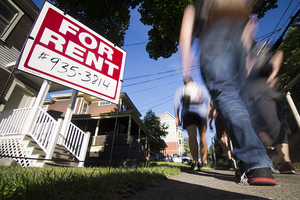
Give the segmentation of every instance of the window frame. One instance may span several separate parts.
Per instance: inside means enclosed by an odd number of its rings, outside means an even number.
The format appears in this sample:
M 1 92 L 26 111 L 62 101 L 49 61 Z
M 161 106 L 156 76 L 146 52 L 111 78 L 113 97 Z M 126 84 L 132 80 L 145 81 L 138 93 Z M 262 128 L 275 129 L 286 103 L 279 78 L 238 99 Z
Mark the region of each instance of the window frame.
M 81 114 L 86 114 L 88 109 L 88 103 L 84 101 L 83 102 L 81 112 Z M 86 104 L 86 109 L 85 107 Z M 85 110 L 85 111 L 84 112 L 84 110 Z
M 98 106 L 106 106 L 111 105 L 111 102 L 107 101 L 99 101 L 98 104 Z
M 11 5 L 16 11 L 15 15 L 14 16 L 7 26 L 3 31 L 3 33 L 1 33 L 0 38 L 4 43 L 8 37 L 13 30 L 24 14 L 24 13 L 17 5 L 12 2 L 12 0 L 3 0 L 4 5 L 6 3 L 7 3 Z

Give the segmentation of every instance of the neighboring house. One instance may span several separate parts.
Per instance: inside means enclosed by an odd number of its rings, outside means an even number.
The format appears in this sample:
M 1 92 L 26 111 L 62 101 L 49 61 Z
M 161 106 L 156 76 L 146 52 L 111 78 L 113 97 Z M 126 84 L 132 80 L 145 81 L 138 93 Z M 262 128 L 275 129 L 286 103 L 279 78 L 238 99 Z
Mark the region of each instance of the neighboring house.
M 141 115 L 132 102 L 126 93 L 121 93 L 119 103 L 119 110 L 117 105 L 98 98 L 93 97 L 87 94 L 79 93 L 76 100 L 72 121 L 78 127 L 85 132 L 91 132 L 91 137 L 86 160 L 86 165 L 107 165 L 110 159 L 110 154 L 112 138 L 115 132 L 114 150 L 112 160 L 115 165 L 122 165 L 128 161 L 145 161 L 146 154 L 144 146 L 146 145 L 146 140 L 149 135 L 148 131 L 144 124 L 140 119 Z M 50 96 L 54 99 L 45 101 L 43 109 L 55 118 L 64 117 L 72 94 L 59 94 Z
M 32 106 L 36 96 L 38 90 L 23 82 L 14 74 L 10 75 L 13 67 L 19 55 L 24 43 L 39 12 L 39 10 L 31 0 L 1 0 L 0 3 L 1 10 L 0 13 L 0 93 L 0 101 L 6 105 L 0 104 L 0 111 L 5 110 L 28 107 Z
M 176 127 L 175 117 L 168 112 L 163 113 L 165 114 L 161 114 L 157 116 L 160 118 L 161 123 L 163 123 L 168 127 L 166 131 L 169 133 L 164 137 L 161 138 L 166 142 L 167 146 L 164 152 L 162 153 L 166 156 L 170 156 L 175 153 L 176 154 L 183 155 L 184 151 L 183 136 L 183 129 L 178 127 Z

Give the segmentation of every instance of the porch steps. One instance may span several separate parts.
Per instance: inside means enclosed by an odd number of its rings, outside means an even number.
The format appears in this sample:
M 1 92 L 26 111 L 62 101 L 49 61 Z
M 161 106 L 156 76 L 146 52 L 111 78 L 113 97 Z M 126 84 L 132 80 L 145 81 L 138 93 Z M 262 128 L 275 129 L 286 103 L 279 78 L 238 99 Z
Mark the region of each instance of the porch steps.
M 27 148 L 32 148 L 31 155 L 32 156 L 27 156 L 33 158 L 37 158 L 36 164 L 43 167 L 46 166 L 52 166 L 71 167 L 76 167 L 78 166 L 78 162 L 76 158 L 64 147 L 61 145 L 56 145 L 53 155 L 52 160 L 47 162 L 44 162 L 46 155 L 45 153 L 40 147 L 34 140 L 31 136 L 27 135 L 23 138 L 24 143 L 26 140 L 27 144 Z

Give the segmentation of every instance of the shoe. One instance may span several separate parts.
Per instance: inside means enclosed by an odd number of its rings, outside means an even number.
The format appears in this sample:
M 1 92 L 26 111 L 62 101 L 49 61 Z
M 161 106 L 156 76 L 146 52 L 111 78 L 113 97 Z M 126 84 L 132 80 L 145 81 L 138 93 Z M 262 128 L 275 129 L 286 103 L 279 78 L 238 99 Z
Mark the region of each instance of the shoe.
M 236 169 L 235 165 L 235 161 L 233 159 L 229 159 L 231 160 L 228 160 L 226 167 L 228 169 Z
M 209 163 L 202 163 L 200 169 L 211 169 L 211 167 L 207 164 Z
M 200 171 L 200 170 L 201 166 L 200 168 L 200 164 L 201 163 L 197 162 L 197 170 Z
M 272 172 L 270 168 L 264 167 L 266 168 L 258 168 L 251 170 L 250 171 L 246 173 L 246 175 L 248 179 L 248 183 L 251 185 L 267 185 L 271 186 L 276 185 L 276 181 L 272 174 Z
M 239 185 L 248 185 L 248 181 L 247 177 L 245 173 L 241 174 L 239 170 L 236 170 L 235 175 L 235 182 L 239 183 Z
M 270 168 L 258 168 L 254 169 L 249 171 L 249 172 L 241 174 L 239 170 L 236 171 L 235 176 L 235 181 L 239 183 L 241 185 L 259 185 L 272 186 L 276 185 L 276 181 L 273 176 Z
M 190 169 L 190 170 L 195 171 L 199 170 L 200 169 L 199 166 L 200 166 L 199 162 L 195 162 L 197 163 L 192 163 Z
M 294 168 L 291 162 L 284 162 L 286 163 L 281 163 L 276 166 L 275 169 L 276 170 L 277 170 L 282 174 L 294 174 L 296 173 Z

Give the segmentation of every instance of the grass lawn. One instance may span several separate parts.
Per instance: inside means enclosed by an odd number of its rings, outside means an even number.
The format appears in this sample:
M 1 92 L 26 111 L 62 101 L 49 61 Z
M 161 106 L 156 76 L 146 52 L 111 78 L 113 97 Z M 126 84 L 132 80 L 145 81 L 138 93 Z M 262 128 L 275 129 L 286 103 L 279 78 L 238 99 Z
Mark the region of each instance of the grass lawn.
M 0 199 L 44 200 L 46 199 L 65 200 L 71 199 L 90 200 L 99 200 L 97 199 L 114 200 L 122 199 L 147 188 L 152 187 L 161 181 L 180 173 L 181 171 L 189 169 L 189 165 L 169 162 L 150 162 L 147 166 L 135 168 L 117 168 L 99 167 L 91 168 L 85 167 L 81 168 L 61 167 L 49 167 L 39 168 L 15 166 L 8 167 L 0 166 Z M 295 169 L 300 169 L 300 163 L 294 163 Z
M 189 165 L 163 162 L 149 162 L 147 167 L 131 168 L 110 168 L 106 167 L 88 168 L 87 167 L 81 168 L 48 167 L 40 168 L 34 168 L 30 167 L 26 168 L 18 166 L 10 167 L 0 166 L 0 199 L 28 199 L 32 200 L 37 199 L 39 200 L 44 199 L 98 199 L 121 199 L 132 194 L 144 189 L 155 186 L 158 182 L 175 175 L 179 173 L 184 169 L 188 169 Z

